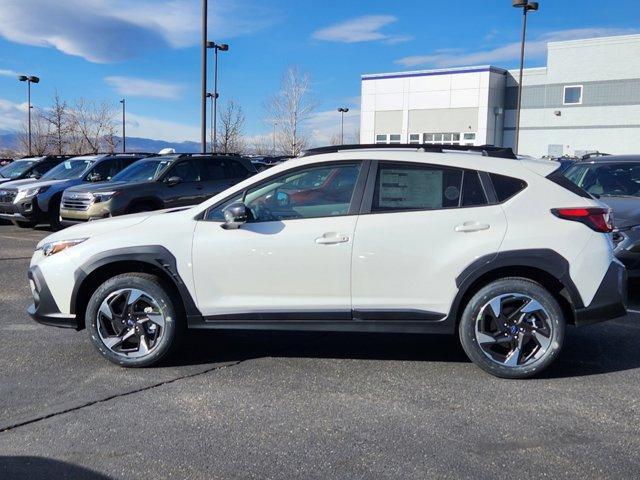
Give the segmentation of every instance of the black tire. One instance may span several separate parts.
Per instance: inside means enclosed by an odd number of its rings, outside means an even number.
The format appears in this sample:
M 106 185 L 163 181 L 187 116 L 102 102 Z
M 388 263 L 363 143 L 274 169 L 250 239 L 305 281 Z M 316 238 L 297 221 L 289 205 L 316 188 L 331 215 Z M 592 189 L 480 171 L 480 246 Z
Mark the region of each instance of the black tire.
M 176 300 L 168 292 L 158 277 L 149 274 L 132 272 L 115 276 L 102 284 L 92 295 L 87 308 L 85 318 L 85 324 L 92 342 L 100 354 L 112 362 L 124 367 L 146 367 L 153 366 L 173 351 L 182 335 L 184 330 L 184 319 L 179 316 L 180 309 L 175 307 Z M 103 301 L 112 294 L 123 289 L 136 289 L 141 290 L 151 295 L 161 309 L 164 316 L 164 322 L 163 333 L 156 344 L 147 355 L 135 358 L 130 358 L 122 354 L 117 354 L 105 345 L 98 330 L 98 311 Z
M 469 359 L 486 372 L 498 377 L 512 379 L 523 379 L 537 375 L 553 363 L 559 354 L 563 345 L 566 322 L 561 307 L 551 293 L 539 284 L 529 279 L 517 277 L 511 277 L 492 282 L 483 287 L 470 299 L 463 312 L 459 326 L 459 337 L 463 347 Z M 482 309 L 490 301 L 501 295 L 517 294 L 529 297 L 539 303 L 545 311 L 549 330 L 549 346 L 537 358 L 533 358 L 521 365 L 507 366 L 488 356 L 478 342 L 476 331 L 476 323 L 479 319 Z M 503 335 L 497 331 L 498 336 Z
M 59 231 L 62 227 L 60 220 L 60 207 L 61 197 L 52 199 L 50 203 L 48 215 L 48 220 L 49 224 L 54 231 Z
M 35 222 L 27 222 L 21 221 L 11 220 L 11 223 L 19 228 L 27 229 L 28 228 L 33 228 L 38 224 Z

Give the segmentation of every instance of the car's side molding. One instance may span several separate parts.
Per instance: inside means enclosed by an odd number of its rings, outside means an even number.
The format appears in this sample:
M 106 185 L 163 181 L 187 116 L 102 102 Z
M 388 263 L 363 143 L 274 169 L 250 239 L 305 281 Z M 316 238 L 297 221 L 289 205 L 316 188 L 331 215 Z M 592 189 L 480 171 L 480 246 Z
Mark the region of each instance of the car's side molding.
M 178 272 L 176 259 L 170 251 L 161 245 L 148 245 L 115 249 L 102 252 L 93 256 L 75 271 L 75 282 L 71 297 L 71 313 L 75 314 L 79 291 L 87 278 L 98 269 L 105 266 L 121 262 L 134 262 L 147 264 L 154 268 L 162 270 L 176 288 L 182 300 L 187 318 L 200 318 L 201 314 L 196 305 L 189 291 Z

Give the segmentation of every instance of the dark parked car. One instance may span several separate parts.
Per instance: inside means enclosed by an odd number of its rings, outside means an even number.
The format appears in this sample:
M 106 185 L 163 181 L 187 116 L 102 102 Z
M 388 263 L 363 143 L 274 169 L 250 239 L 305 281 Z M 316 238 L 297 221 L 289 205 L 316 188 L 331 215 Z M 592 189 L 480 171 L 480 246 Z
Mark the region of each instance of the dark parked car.
M 14 161 L 13 159 L 5 158 L 0 158 L 0 168 L 6 166 Z
M 98 182 L 109 181 L 119 172 L 147 154 L 102 154 L 76 157 L 63 160 L 39 179 L 31 178 L 12 181 L 0 186 L 0 218 L 12 221 L 15 225 L 25 228 L 31 227 L 41 223 L 47 223 L 56 228 L 60 227 L 59 217 L 60 201 L 64 190 L 72 186 L 88 182 Z
M 563 173 L 571 181 L 610 207 L 612 211 L 611 217 L 614 228 L 613 237 L 616 256 L 624 263 L 630 276 L 640 276 L 640 155 L 617 155 L 593 157 L 586 161 L 581 161 L 574 164 Z
M 0 185 L 10 181 L 29 178 L 38 179 L 51 169 L 56 166 L 64 160 L 72 156 L 52 155 L 48 156 L 43 156 L 22 158 L 8 163 L 0 168 Z
M 192 205 L 199 203 L 256 173 L 256 169 L 249 159 L 236 155 L 222 155 L 176 154 L 140 160 L 114 177 L 110 183 L 83 185 L 66 190 L 62 199 L 60 214 L 62 224 L 66 226 L 97 219 L 132 213 Z

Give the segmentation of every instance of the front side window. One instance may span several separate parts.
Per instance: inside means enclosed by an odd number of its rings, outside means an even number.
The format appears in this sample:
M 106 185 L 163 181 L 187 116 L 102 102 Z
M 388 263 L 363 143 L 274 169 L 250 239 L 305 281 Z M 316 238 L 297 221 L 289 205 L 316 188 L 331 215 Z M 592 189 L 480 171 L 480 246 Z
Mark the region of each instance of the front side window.
M 381 162 L 378 169 L 371 211 L 377 213 L 400 211 L 442 209 L 459 206 L 462 186 L 463 170 L 460 169 L 408 164 L 401 164 Z
M 166 178 L 176 177 L 180 178 L 182 182 L 195 182 L 200 181 L 200 174 L 197 163 L 196 159 L 188 159 L 190 160 L 179 161 L 179 163 L 172 168 L 167 174 Z
M 157 179 L 159 175 L 166 167 L 170 161 L 154 159 L 150 159 L 148 160 L 140 160 L 131 165 L 113 177 L 112 181 L 123 181 L 134 182 L 151 181 Z
M 226 161 L 213 159 L 203 160 L 200 166 L 202 173 L 202 180 L 207 181 L 225 180 L 228 176 L 226 166 Z
M 583 87 L 580 85 L 576 86 L 564 86 L 564 92 L 563 105 L 578 105 L 582 103 L 582 95 Z
M 222 210 L 232 203 L 243 200 L 253 216 L 252 222 L 263 222 L 348 215 L 361 166 L 359 162 L 353 163 L 314 167 L 283 174 L 247 190 L 244 195 L 239 195 L 210 210 L 205 218 L 212 221 L 224 221 Z

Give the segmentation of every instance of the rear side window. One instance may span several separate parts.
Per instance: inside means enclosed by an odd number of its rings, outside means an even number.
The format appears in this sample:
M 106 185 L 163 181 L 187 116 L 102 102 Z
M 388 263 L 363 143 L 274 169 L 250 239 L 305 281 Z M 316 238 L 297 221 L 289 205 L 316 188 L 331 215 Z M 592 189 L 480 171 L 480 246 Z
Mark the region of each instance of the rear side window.
M 371 212 L 375 213 L 410 210 L 424 210 L 459 207 L 462 185 L 463 171 L 459 169 L 405 164 L 397 164 L 381 162 L 378 169 Z
M 499 203 L 506 201 L 524 189 L 528 185 L 524 181 L 516 178 L 490 173 L 490 177 Z
M 229 161 L 230 167 L 230 169 L 232 173 L 232 177 L 235 178 L 246 178 L 250 175 L 249 174 L 248 170 L 239 162 L 235 161 L 231 160 L 233 161 Z
M 200 163 L 200 166 L 203 174 L 202 179 L 206 181 L 224 180 L 228 177 L 227 172 L 225 168 L 225 162 L 218 160 L 212 159 L 214 160 L 205 160 Z

